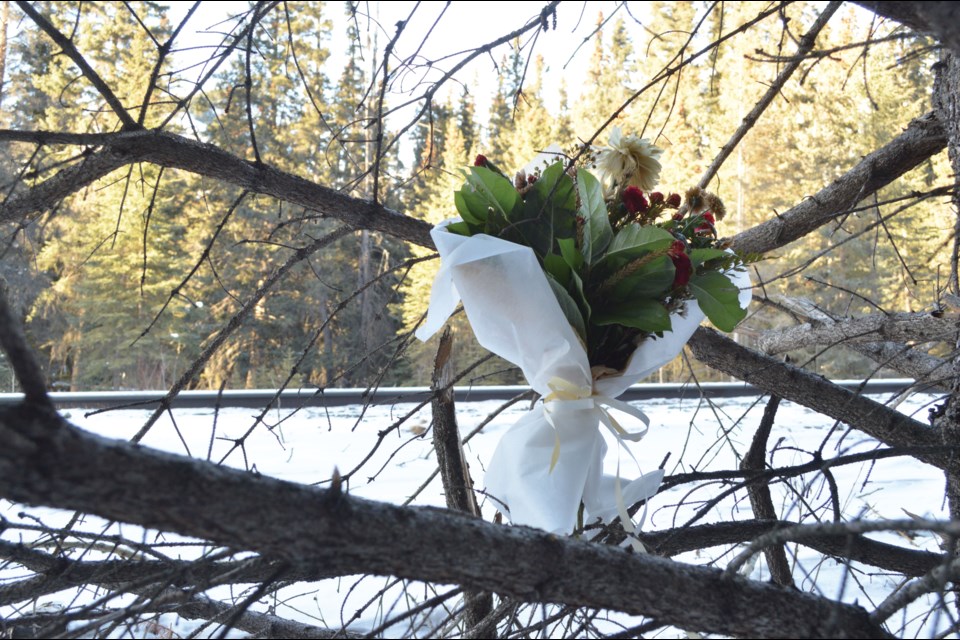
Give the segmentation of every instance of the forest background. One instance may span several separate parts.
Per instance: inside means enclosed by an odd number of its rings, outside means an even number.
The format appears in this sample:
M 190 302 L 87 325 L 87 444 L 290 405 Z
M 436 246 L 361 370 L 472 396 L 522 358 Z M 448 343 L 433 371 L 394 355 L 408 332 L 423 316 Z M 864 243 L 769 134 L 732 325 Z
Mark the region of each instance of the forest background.
M 191 136 L 362 199 L 375 194 L 386 207 L 435 223 L 454 215 L 452 193 L 464 181 L 460 171 L 480 152 L 512 172 L 554 141 L 566 147 L 591 138 L 613 113 L 621 129 L 648 137 L 665 149 L 661 190 L 681 193 L 696 183 L 727 138 L 782 69 L 782 49 L 815 18 L 815 5 L 796 3 L 752 27 L 752 38 L 730 38 L 621 111 L 619 107 L 686 44 L 690 32 L 707 42 L 734 25 L 753 19 L 763 3 L 726 3 L 719 12 L 699 3 L 651 3 L 584 7 L 566 50 L 533 51 L 534 38 L 512 40 L 411 108 L 426 110 L 414 125 L 401 108 L 440 74 L 440 67 L 409 70 L 381 90 L 372 78 L 385 59 L 405 55 L 391 25 L 374 22 L 366 5 L 309 2 L 266 13 L 250 38 L 249 51 L 233 55 L 211 73 L 187 109 L 166 123 L 163 108 L 140 111 L 141 124 Z M 321 238 L 339 226 L 315 212 L 237 188 L 212 188 L 201 175 L 144 164 L 125 168 L 60 201 L 39 218 L 2 222 L 0 274 L 10 284 L 12 301 L 55 389 L 167 389 L 305 239 Z M 428 384 L 436 347 L 410 339 L 424 312 L 436 263 L 431 251 L 372 230 L 343 234 L 321 256 L 304 259 L 270 289 L 189 384 L 201 389 Z M 814 193 L 927 110 L 936 54 L 922 36 L 853 6 L 844 6 L 817 38 L 822 54 L 782 91 L 709 185 L 724 199 L 729 213 L 719 233 L 733 236 Z M 945 276 L 954 216 L 938 188 L 950 174 L 945 151 L 932 157 L 846 216 L 755 264 L 755 280 L 770 300 L 786 290 L 840 316 L 932 309 Z M 151 77 L 159 77 L 155 101 L 173 103 L 213 66 L 205 51 L 176 53 L 155 69 L 157 44 L 168 39 L 174 26 L 163 3 L 37 3 L 33 6 L 71 39 L 124 104 L 137 104 Z M 0 42 L 0 128 L 95 133 L 116 132 L 122 123 L 82 81 L 75 65 L 11 3 L 3 1 L 3 38 Z M 16 185 L 38 185 L 80 153 L 76 148 L 11 142 L 0 159 L 0 182 L 8 195 Z M 885 373 L 855 351 L 811 347 L 792 354 L 794 360 L 830 378 L 861 378 Z M 486 357 L 461 315 L 453 320 L 457 371 Z M 759 331 L 784 324 L 788 317 L 769 304 L 745 322 L 735 339 L 750 345 Z M 719 374 L 683 356 L 655 376 L 660 381 L 719 379 Z M 470 373 L 472 383 L 523 383 L 519 373 L 500 360 L 487 359 Z M 378 106 L 398 113 L 387 119 L 381 140 L 400 139 L 384 153 L 378 153 Z M 0 355 L 0 389 L 15 391 L 14 376 Z M 225 34 L 242 23 L 238 17 L 210 27 Z M 564 68 L 575 50 L 583 78 Z M 331 53 L 335 32 L 346 50 Z M 898 203 L 909 197 L 919 201 L 901 212 Z M 869 40 L 869 49 L 843 45 Z

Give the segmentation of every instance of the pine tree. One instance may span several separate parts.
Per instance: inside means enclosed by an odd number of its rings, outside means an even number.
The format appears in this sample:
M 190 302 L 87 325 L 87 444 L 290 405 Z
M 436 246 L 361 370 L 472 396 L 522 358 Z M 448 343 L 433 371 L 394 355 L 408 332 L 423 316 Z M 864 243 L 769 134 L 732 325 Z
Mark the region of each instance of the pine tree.
M 41 247 L 35 262 L 54 282 L 33 304 L 31 331 L 48 352 L 57 378 L 69 380 L 72 387 L 156 387 L 165 382 L 167 363 L 177 351 L 195 349 L 197 342 L 183 326 L 184 308 L 175 303 L 149 334 L 137 340 L 173 288 L 173 275 L 181 269 L 192 248 L 183 240 L 185 217 L 180 209 L 184 197 L 176 194 L 183 187 L 168 173 L 161 182 L 159 168 L 146 166 L 108 176 L 60 206 L 31 238 Z M 161 5 L 139 1 L 126 7 L 110 3 L 75 5 L 56 3 L 34 5 L 61 31 L 71 34 L 73 43 L 127 107 L 137 109 L 157 56 L 156 46 L 144 28 L 161 40 L 170 33 Z M 28 29 L 16 40 L 17 66 L 10 85 L 9 100 L 15 104 L 15 127 L 89 132 L 115 131 L 120 119 L 87 84 L 67 56 L 52 56 L 56 49 L 47 36 Z M 48 177 L 44 167 L 56 166 L 76 152 L 45 146 L 33 157 L 39 180 Z M 146 27 L 117 17 L 128 10 L 135 11 Z M 50 340 L 47 329 L 57 327 L 64 337 Z M 178 344 L 171 335 L 185 336 Z M 90 325 L 90 317 L 104 318 Z
M 505 167 L 512 167 L 519 158 L 515 157 L 513 136 L 516 129 L 515 113 L 520 101 L 520 94 L 522 89 L 523 69 L 524 62 L 519 47 L 519 42 L 514 42 L 509 56 L 503 56 L 499 66 L 498 84 L 490 108 L 490 118 L 487 128 L 486 142 L 481 151 L 490 158 L 496 158 L 499 165 Z
M 258 157 L 282 169 L 321 182 L 347 180 L 337 173 L 339 158 L 330 152 L 335 113 L 326 103 L 330 90 L 325 67 L 330 51 L 325 47 L 331 26 L 322 3 L 291 3 L 288 11 L 270 11 L 253 32 L 249 56 L 250 84 L 249 106 L 244 88 L 247 77 L 247 53 L 241 52 L 217 81 L 210 111 L 204 117 L 208 132 L 219 144 L 252 160 Z M 274 387 L 284 383 L 297 362 L 294 384 L 326 383 L 336 347 L 333 326 L 323 324 L 336 305 L 333 294 L 354 289 L 355 277 L 346 276 L 355 259 L 349 259 L 339 274 L 325 268 L 320 278 L 314 263 L 301 263 L 258 304 L 251 318 L 237 330 L 205 369 L 205 383 L 215 385 L 228 378 L 236 386 Z M 219 285 L 209 292 L 216 319 L 224 321 L 233 316 L 244 302 L 234 292 L 255 290 L 308 239 L 323 236 L 337 226 L 305 210 L 292 210 L 267 197 L 246 197 L 230 218 L 218 241 L 218 251 L 209 260 Z M 225 212 L 239 193 L 216 194 L 217 207 Z M 311 348 L 311 340 L 322 325 L 327 327 Z

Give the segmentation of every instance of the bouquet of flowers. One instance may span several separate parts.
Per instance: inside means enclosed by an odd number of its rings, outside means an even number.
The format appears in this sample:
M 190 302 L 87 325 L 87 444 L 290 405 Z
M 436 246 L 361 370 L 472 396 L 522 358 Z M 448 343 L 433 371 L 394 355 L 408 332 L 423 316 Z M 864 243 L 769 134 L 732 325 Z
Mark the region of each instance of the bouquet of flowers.
M 624 505 L 653 496 L 662 478 L 662 470 L 648 473 L 621 488 L 620 478 L 602 473 L 606 445 L 599 428 L 603 424 L 620 441 L 641 439 L 647 428 L 628 432 L 611 412 L 627 413 L 649 424 L 642 412 L 615 398 L 634 383 L 675 358 L 705 315 L 719 329 L 730 332 L 745 315 L 750 296 L 744 261 L 718 238 L 716 223 L 723 218 L 724 206 L 718 197 L 694 187 L 682 197 L 653 191 L 659 176 L 661 150 L 647 141 L 614 129 L 607 148 L 583 150 L 581 164 L 569 166 L 559 149 L 511 180 L 491 161 L 480 155 L 453 199 L 461 218 L 443 222 L 431 232 L 441 255 L 441 266 L 433 285 L 427 319 L 416 335 L 424 340 L 436 332 L 461 300 L 479 344 L 517 365 L 543 400 L 503 436 L 485 475 L 486 492 L 513 521 L 567 534 L 574 528 L 581 505 L 588 520 L 625 516 Z

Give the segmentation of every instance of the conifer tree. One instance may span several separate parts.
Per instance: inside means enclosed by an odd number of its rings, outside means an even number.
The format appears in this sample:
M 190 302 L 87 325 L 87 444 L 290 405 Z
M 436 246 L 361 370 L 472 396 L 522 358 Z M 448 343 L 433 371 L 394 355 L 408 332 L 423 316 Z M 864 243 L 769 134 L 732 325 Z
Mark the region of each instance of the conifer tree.
M 37 299 L 30 317 L 39 342 L 47 347 L 55 377 L 80 388 L 157 387 L 169 382 L 169 364 L 180 352 L 185 360 L 195 351 L 199 338 L 184 326 L 188 306 L 174 304 L 168 316 L 150 334 L 137 339 L 161 306 L 188 254 L 183 235 L 187 220 L 178 208 L 185 198 L 174 194 L 184 186 L 168 173 L 163 182 L 158 167 L 148 166 L 135 171 L 129 169 L 99 181 L 81 195 L 65 202 L 48 218 L 41 235 L 28 231 L 40 248 L 35 263 L 52 279 L 52 286 Z M 140 1 L 127 7 L 105 3 L 85 5 L 54 3 L 35 5 L 58 29 L 71 34 L 73 42 L 127 108 L 136 109 L 143 97 L 143 91 L 158 56 L 154 40 L 164 38 L 170 31 L 161 5 Z M 53 53 L 55 47 L 45 35 L 30 31 L 17 40 L 18 64 L 9 99 L 16 102 L 17 127 L 86 132 L 115 131 L 120 123 L 115 113 L 105 108 L 99 95 L 85 88 L 86 81 L 67 56 L 37 55 L 37 51 Z M 38 176 L 46 177 L 43 169 L 69 157 L 69 152 L 46 146 L 33 156 Z M 145 24 L 119 19 L 118 12 L 135 11 Z M 66 337 L 47 340 L 43 334 L 56 326 Z

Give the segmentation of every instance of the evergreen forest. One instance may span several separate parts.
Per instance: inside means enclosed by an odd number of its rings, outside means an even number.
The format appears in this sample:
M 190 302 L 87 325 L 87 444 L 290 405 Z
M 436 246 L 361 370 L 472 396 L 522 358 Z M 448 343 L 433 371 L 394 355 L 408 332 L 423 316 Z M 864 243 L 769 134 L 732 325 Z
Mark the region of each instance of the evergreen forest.
M 604 143 L 613 124 L 663 147 L 662 190 L 681 193 L 698 182 L 730 135 L 789 63 L 796 41 L 816 17 L 816 5 L 795 2 L 758 20 L 757 3 L 651 3 L 586 7 L 569 47 L 539 48 L 529 33 L 505 40 L 447 81 L 396 45 L 408 42 L 360 5 L 310 2 L 239 6 L 217 26 L 186 21 L 186 28 L 224 34 L 216 47 L 188 47 L 169 6 L 155 2 L 102 3 L 36 2 L 28 6 L 71 42 L 134 122 L 126 122 L 50 35 L 15 3 L 4 2 L 0 65 L 0 128 L 37 134 L 5 137 L 0 177 L 7 200 L 83 161 L 102 136 L 133 129 L 166 131 L 433 224 L 455 215 L 452 193 L 463 183 L 463 172 L 481 152 L 512 174 L 550 144 Z M 31 345 L 41 354 L 47 380 L 54 390 L 166 389 L 180 379 L 189 388 L 361 387 L 428 383 L 436 346 L 411 339 L 422 318 L 437 265 L 433 251 L 374 229 L 352 230 L 317 209 L 180 168 L 140 162 L 108 172 L 36 213 L 3 215 L 0 269 Z M 852 6 L 842 7 L 817 37 L 817 56 L 806 59 L 708 183 L 729 210 L 719 234 L 733 237 L 812 195 L 927 111 L 937 53 L 923 36 Z M 755 263 L 754 280 L 770 303 L 754 310 L 735 338 L 751 346 L 765 330 L 793 323 L 790 310 L 773 302 L 785 292 L 835 316 L 932 310 L 945 283 L 953 215 L 944 196 L 950 172 L 945 152 L 932 156 L 831 223 Z M 792 349 L 791 360 L 832 379 L 903 375 L 852 349 L 822 346 Z M 519 372 L 476 345 L 463 315 L 453 318 L 457 370 L 469 369 L 469 384 L 523 383 Z M 652 378 L 661 381 L 726 379 L 683 355 Z M 692 55 L 716 38 L 748 24 L 751 36 L 725 38 L 702 55 Z M 0 359 L 0 389 L 16 390 L 9 363 Z M 410 68 L 405 74 L 389 72 L 399 60 Z

